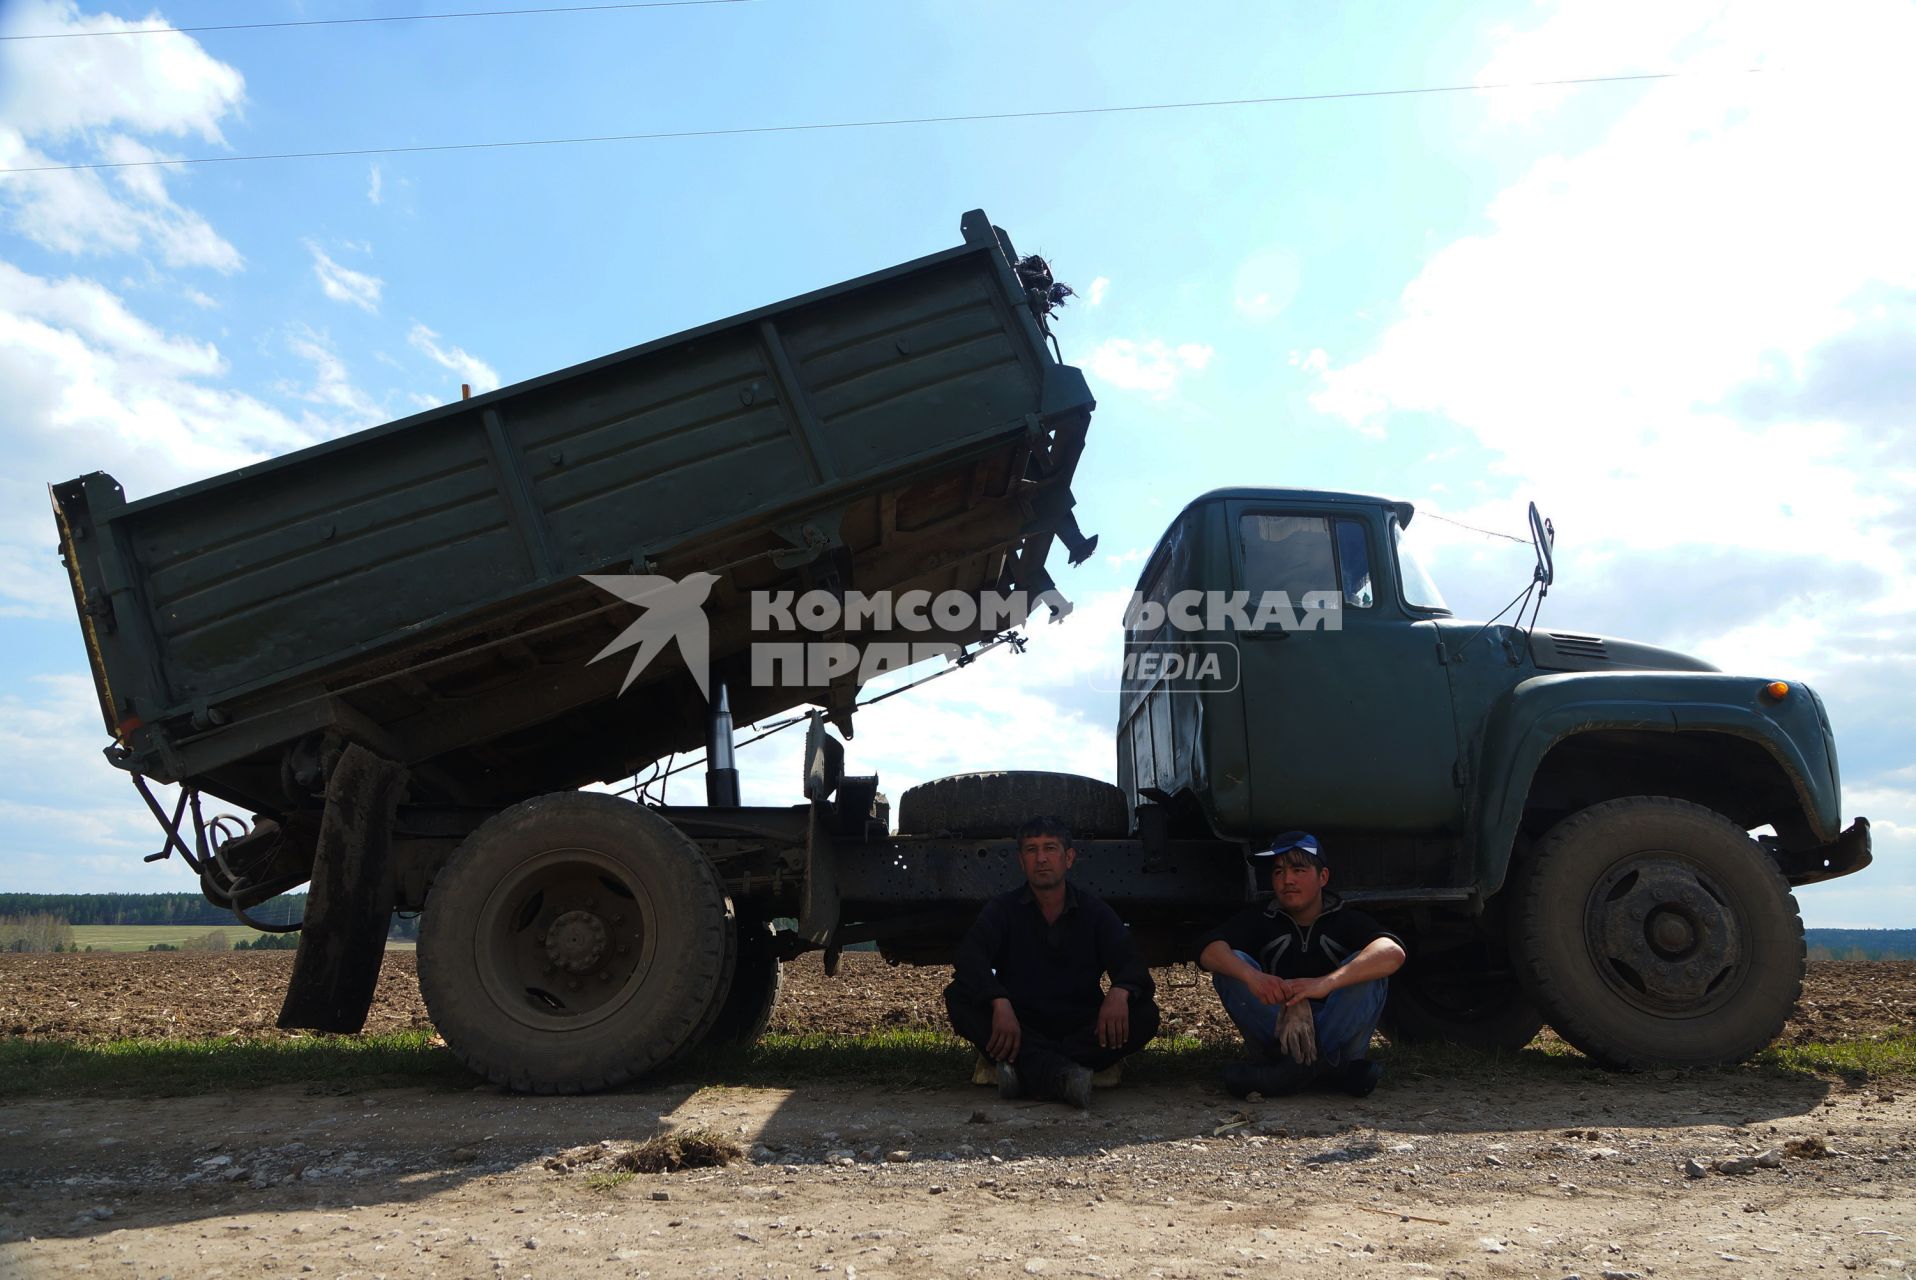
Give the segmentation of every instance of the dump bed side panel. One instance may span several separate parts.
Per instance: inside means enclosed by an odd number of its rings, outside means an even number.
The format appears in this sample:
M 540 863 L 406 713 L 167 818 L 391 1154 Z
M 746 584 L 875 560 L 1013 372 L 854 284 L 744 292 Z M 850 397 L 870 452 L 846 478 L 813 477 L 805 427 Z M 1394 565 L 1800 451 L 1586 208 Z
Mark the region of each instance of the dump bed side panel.
M 915 521 L 945 521 L 956 542 L 936 549 L 942 563 L 970 562 L 955 586 L 996 586 L 1025 534 L 1042 534 L 1009 471 L 1061 421 L 1077 424 L 1050 480 L 1064 489 L 1092 402 L 1080 376 L 1052 360 L 1000 233 L 973 213 L 962 248 L 128 505 L 110 478 L 99 474 L 56 487 L 56 504 L 82 552 L 68 555 L 83 619 L 104 631 L 95 670 L 110 728 L 134 750 L 129 766 L 164 777 L 255 752 L 288 729 L 263 724 L 277 705 L 312 701 L 377 661 L 392 669 L 562 597 L 575 607 L 579 575 L 661 563 L 677 574 L 710 561 L 687 550 L 797 541 L 797 524 L 820 512 L 869 517 L 872 543 L 905 543 Z M 411 680 L 359 701 L 376 718 L 432 719 L 435 747 L 456 746 L 446 693 Z M 580 643 L 545 631 L 525 662 L 577 665 Z M 966 533 L 961 510 L 988 498 L 1012 514 Z M 466 706 L 473 735 L 493 732 Z M 242 714 L 249 732 L 225 729 Z M 1047 509 L 1069 508 L 1065 491 Z

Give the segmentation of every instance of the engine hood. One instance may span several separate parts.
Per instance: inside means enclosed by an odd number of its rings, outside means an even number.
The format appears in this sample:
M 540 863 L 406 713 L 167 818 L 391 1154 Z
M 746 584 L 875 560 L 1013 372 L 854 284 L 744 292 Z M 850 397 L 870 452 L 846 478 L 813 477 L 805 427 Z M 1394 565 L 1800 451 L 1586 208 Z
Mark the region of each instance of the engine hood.
M 1532 660 L 1538 669 L 1548 671 L 1579 672 L 1614 670 L 1656 670 L 1716 672 L 1718 668 L 1697 658 L 1661 647 L 1632 641 L 1578 633 L 1537 631 L 1531 635 L 1529 643 Z

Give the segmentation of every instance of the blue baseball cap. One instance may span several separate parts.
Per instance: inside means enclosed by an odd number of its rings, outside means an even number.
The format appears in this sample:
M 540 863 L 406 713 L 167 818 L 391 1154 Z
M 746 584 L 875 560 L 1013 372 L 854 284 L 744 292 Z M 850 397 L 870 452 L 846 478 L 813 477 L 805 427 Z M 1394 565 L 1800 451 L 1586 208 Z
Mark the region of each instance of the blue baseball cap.
M 1317 838 L 1310 833 L 1302 831 L 1291 831 L 1276 837 L 1268 849 L 1260 850 L 1252 854 L 1254 861 L 1268 866 L 1268 861 L 1289 853 L 1298 852 L 1320 867 L 1327 865 Z

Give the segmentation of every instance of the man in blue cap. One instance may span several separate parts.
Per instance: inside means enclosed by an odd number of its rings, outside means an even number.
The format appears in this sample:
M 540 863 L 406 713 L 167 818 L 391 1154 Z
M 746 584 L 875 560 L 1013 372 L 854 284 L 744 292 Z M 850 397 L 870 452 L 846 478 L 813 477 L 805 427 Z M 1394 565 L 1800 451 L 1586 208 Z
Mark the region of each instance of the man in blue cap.
M 1198 961 L 1211 974 L 1224 1007 L 1247 1041 L 1254 1060 L 1224 1067 L 1225 1089 L 1240 1098 L 1254 1091 L 1269 1097 L 1290 1093 L 1319 1081 L 1361 1098 L 1374 1090 L 1383 1070 L 1367 1058 L 1368 1046 L 1386 999 L 1386 979 L 1406 961 L 1402 942 L 1367 914 L 1345 905 L 1326 889 L 1330 872 L 1315 836 L 1290 831 L 1253 856 L 1254 866 L 1270 870 L 1272 902 L 1246 908 L 1203 939 Z

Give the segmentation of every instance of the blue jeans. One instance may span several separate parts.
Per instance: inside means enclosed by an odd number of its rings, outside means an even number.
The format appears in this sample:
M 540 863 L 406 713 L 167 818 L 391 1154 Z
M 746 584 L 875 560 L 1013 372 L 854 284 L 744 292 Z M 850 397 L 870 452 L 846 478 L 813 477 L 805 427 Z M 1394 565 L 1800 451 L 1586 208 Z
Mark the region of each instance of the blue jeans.
M 1320 1064 L 1331 1066 L 1366 1057 L 1369 1043 L 1386 1000 L 1387 980 L 1377 979 L 1336 990 L 1323 999 L 1311 1001 Z M 1277 1030 L 1284 1011 L 1283 1005 L 1265 1005 L 1241 980 L 1216 972 L 1212 981 L 1226 1011 L 1257 1055 L 1273 1061 L 1283 1057 L 1277 1046 Z M 1254 968 L 1260 967 L 1256 959 L 1241 950 L 1233 953 Z

